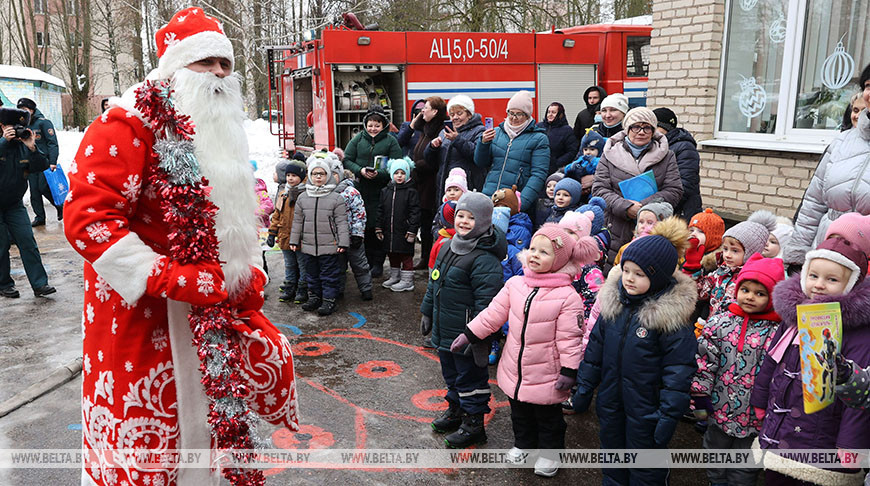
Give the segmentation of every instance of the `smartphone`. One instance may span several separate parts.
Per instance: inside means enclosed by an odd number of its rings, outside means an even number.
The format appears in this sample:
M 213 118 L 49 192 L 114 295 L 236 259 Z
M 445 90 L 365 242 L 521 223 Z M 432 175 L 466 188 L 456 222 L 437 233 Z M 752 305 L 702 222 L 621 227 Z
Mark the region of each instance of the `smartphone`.
M 488 130 L 493 129 L 493 118 L 491 117 L 486 117 L 485 120 L 485 129 Z
M 452 130 L 454 130 L 454 126 L 453 121 L 448 119 L 449 120 L 445 120 L 444 123 L 445 128 L 449 128 Z

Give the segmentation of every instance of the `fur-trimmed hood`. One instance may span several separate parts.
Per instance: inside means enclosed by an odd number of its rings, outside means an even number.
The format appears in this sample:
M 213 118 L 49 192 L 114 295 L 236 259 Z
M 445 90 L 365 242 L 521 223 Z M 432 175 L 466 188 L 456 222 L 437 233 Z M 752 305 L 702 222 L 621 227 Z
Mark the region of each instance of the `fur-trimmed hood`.
M 797 325 L 797 313 L 796 306 L 800 304 L 813 303 L 839 302 L 841 306 L 843 328 L 859 328 L 870 327 L 870 281 L 865 280 L 858 285 L 850 292 L 844 295 L 828 296 L 811 299 L 803 292 L 800 275 L 796 275 L 776 285 L 773 292 L 774 308 L 782 318 L 782 322 L 790 326 Z
M 676 284 L 656 298 L 650 298 L 643 302 L 638 311 L 638 318 L 642 325 L 650 329 L 666 333 L 672 333 L 684 327 L 692 327 L 690 320 L 698 298 L 697 287 L 695 282 L 678 269 L 673 275 Z M 604 285 L 599 294 L 601 317 L 612 319 L 617 317 L 623 311 L 623 305 L 620 300 L 618 286 L 622 274 L 620 266 L 615 266 L 611 270 Z

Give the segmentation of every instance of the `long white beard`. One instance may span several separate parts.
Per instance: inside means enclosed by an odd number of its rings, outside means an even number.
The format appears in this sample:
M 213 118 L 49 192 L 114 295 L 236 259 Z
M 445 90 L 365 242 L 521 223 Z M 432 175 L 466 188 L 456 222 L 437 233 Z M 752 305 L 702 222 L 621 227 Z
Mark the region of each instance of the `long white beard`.
M 258 223 L 256 213 L 259 204 L 254 191 L 253 173 L 248 160 L 248 142 L 242 123 L 244 119 L 240 77 L 236 74 L 221 79 L 210 73 L 199 73 L 183 68 L 174 74 L 175 103 L 179 112 L 190 116 L 195 126 L 195 151 L 202 175 L 208 180 L 211 187 L 210 200 L 219 207 L 215 223 L 221 261 L 230 295 L 234 295 L 243 289 L 250 277 L 250 265 L 259 263 Z

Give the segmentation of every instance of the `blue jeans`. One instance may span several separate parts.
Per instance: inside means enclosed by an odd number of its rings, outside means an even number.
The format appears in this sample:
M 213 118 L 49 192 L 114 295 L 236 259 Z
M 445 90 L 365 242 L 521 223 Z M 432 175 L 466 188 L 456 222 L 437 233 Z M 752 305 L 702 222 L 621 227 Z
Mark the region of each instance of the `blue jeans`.
M 460 406 L 462 411 L 470 415 L 484 414 L 490 411 L 488 404 L 491 394 L 488 382 L 489 378 L 489 372 L 487 367 L 477 367 L 472 356 L 454 353 L 447 351 L 439 350 L 438 353 L 443 377 L 446 383 L 448 391 L 445 398 L 449 403 Z
M 286 250 L 282 250 L 285 271 L 284 280 L 281 287 L 295 290 L 300 288 L 304 289 L 307 288 L 304 254 L 300 251 Z
M 31 286 L 34 290 L 48 285 L 47 275 L 43 266 L 27 212 L 22 202 L 20 201 L 10 207 L 0 209 L 0 289 L 12 288 L 15 284 L 11 276 L 11 267 L 9 250 L 13 241 L 18 248 L 25 271 Z

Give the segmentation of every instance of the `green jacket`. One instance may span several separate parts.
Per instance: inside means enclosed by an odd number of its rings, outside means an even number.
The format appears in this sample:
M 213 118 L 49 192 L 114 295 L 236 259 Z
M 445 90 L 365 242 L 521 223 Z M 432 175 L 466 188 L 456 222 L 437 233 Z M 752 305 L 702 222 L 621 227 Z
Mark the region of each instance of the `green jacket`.
M 56 165 L 59 154 L 59 149 L 56 134 L 52 122 L 45 118 L 43 114 L 37 109 L 32 116 L 30 124 L 28 127 L 34 134 L 37 147 L 48 159 L 49 165 Z
M 378 215 L 380 203 L 380 191 L 390 182 L 390 176 L 386 167 L 381 167 L 377 172 L 377 176 L 373 179 L 367 179 L 360 174 L 362 167 L 372 167 L 374 163 L 374 156 L 384 155 L 391 159 L 402 159 L 402 151 L 396 139 L 385 129 L 373 138 L 365 130 L 359 133 L 347 144 L 343 164 L 345 168 L 353 172 L 359 182 L 354 184 L 361 194 L 364 202 L 367 215 Z M 375 227 L 377 217 L 370 216 L 366 223 L 366 228 L 371 229 Z
M 438 350 L 448 351 L 454 339 L 465 330 L 466 324 L 486 308 L 503 286 L 504 282 L 501 262 L 507 254 L 507 241 L 505 235 L 500 229 L 493 227 L 493 231 L 479 240 L 475 250 L 463 256 L 456 255 L 450 248 L 450 241 L 445 242 L 436 260 L 421 307 L 422 314 L 432 318 L 432 342 Z

